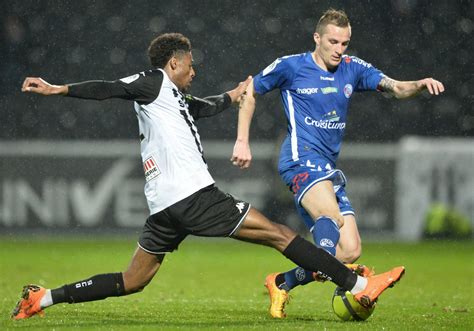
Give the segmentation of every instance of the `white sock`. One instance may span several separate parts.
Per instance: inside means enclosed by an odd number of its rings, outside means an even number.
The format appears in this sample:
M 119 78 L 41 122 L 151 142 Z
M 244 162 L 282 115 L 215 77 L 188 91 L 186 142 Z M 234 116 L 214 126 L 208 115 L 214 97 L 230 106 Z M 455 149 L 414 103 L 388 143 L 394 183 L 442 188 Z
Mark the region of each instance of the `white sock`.
M 42 298 L 40 302 L 40 304 L 41 308 L 45 308 L 50 306 L 53 305 L 52 295 L 51 294 L 51 290 L 49 289 L 47 289 L 45 294 Z
M 356 294 L 363 291 L 366 287 L 368 282 L 367 278 L 361 277 L 362 276 L 357 276 L 357 281 L 353 288 L 350 291 L 351 293 L 355 295 Z

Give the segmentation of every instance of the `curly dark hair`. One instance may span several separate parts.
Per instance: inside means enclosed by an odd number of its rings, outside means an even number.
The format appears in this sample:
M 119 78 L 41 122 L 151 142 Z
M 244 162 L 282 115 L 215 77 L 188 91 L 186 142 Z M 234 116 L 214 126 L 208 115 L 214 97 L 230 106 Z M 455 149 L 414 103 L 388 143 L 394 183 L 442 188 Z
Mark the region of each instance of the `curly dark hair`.
M 153 67 L 160 68 L 164 68 L 170 59 L 174 56 L 180 53 L 191 52 L 191 44 L 189 39 L 183 35 L 179 33 L 166 33 L 161 35 L 160 35 L 153 40 L 151 42 L 148 49 L 148 55 L 151 63 Z

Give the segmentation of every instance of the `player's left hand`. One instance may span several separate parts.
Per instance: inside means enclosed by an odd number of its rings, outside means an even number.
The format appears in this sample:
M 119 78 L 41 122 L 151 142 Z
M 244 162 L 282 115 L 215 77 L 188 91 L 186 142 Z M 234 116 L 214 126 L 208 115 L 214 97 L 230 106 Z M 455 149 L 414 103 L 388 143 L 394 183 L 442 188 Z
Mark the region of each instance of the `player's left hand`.
M 419 80 L 418 83 L 420 90 L 427 89 L 431 95 L 438 95 L 443 92 L 444 92 L 445 89 L 443 84 L 439 81 L 432 78 L 424 78 L 426 79 Z
M 237 140 L 234 146 L 233 152 L 232 156 L 230 160 L 234 166 L 236 166 L 242 169 L 246 169 L 249 168 L 251 163 L 252 157 L 251 151 L 248 142 L 245 142 Z

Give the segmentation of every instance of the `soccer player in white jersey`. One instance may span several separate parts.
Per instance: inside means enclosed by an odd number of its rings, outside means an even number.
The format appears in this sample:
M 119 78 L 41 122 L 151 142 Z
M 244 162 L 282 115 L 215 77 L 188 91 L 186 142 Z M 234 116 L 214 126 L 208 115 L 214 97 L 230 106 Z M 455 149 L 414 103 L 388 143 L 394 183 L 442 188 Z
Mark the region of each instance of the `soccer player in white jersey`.
M 320 19 L 315 29 L 314 40 L 316 46 L 314 51 L 279 58 L 253 78 L 247 89 L 247 95 L 240 110 L 237 137 L 231 160 L 233 164 L 242 168 L 249 168 L 251 161 L 251 152 L 249 144 L 249 128 L 255 108 L 255 97 L 279 88 L 288 124 L 287 136 L 281 147 L 278 171 L 283 180 L 293 193 L 296 207 L 317 245 L 325 249 L 344 263 L 352 263 L 358 259 L 361 253 L 361 242 L 353 209 L 345 191 L 346 179 L 342 171 L 335 167 L 346 125 L 347 111 L 353 92 L 376 90 L 390 94 L 398 98 L 407 98 L 426 90 L 435 95 L 442 93 L 444 88 L 442 83 L 431 78 L 414 81 L 399 81 L 391 79 L 368 63 L 356 57 L 344 55 L 351 39 L 351 26 L 345 12 L 329 9 Z M 285 317 L 284 310 L 289 291 L 296 286 L 306 284 L 320 278 L 311 271 L 296 268 L 287 272 L 272 274 L 267 277 L 266 284 L 272 299 L 271 313 L 274 318 Z M 348 265 L 368 275 L 371 271 L 363 265 Z
M 48 95 L 60 95 L 79 98 L 100 100 L 112 98 L 119 98 L 134 101 L 134 108 L 139 122 L 141 153 L 145 175 L 145 193 L 150 212 L 138 241 L 138 245 L 127 270 L 116 273 L 100 274 L 53 289 L 48 289 L 35 285 L 28 285 L 23 288 L 22 296 L 12 313 L 12 319 L 22 319 L 43 313 L 44 309 L 58 303 L 80 303 L 140 292 L 152 279 L 160 267 L 166 254 L 174 251 L 187 235 L 214 237 L 230 237 L 273 247 L 295 263 L 306 269 L 324 273 L 336 284 L 352 292 L 358 301 L 367 306 L 372 305 L 384 290 L 399 280 L 404 272 L 403 266 L 379 275 L 365 278 L 355 274 L 327 252 L 298 236 L 286 226 L 273 223 L 247 203 L 222 192 L 214 185 L 214 181 L 207 168 L 195 120 L 204 117 L 213 116 L 241 98 L 251 78 L 239 84 L 236 88 L 221 95 L 200 99 L 186 94 L 195 75 L 192 64 L 191 44 L 187 38 L 177 33 L 162 34 L 151 42 L 148 52 L 153 69 L 114 81 L 93 81 L 64 85 L 52 85 L 39 78 L 29 77 L 23 82 L 22 91 Z

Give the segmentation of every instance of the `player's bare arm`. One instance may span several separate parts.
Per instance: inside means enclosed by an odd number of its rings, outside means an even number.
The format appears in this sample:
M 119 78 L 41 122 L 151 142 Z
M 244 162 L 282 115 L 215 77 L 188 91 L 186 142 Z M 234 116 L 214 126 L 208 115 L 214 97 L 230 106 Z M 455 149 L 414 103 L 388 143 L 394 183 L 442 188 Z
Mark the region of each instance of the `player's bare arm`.
M 43 95 L 66 95 L 68 92 L 68 85 L 53 85 L 47 82 L 39 77 L 27 77 L 24 81 L 22 85 L 22 92 L 26 92 L 35 93 Z
M 253 79 L 248 85 L 243 99 L 240 104 L 239 111 L 237 138 L 234 147 L 232 156 L 230 160 L 234 165 L 242 169 L 246 169 L 250 166 L 252 157 L 249 142 L 249 137 L 250 127 L 256 104 L 254 86 L 253 87 Z
M 386 76 L 379 82 L 379 89 L 396 97 L 400 99 L 412 97 L 417 95 L 427 89 L 429 93 L 433 95 L 438 95 L 444 91 L 444 86 L 441 82 L 436 80 L 432 78 L 426 78 L 421 80 L 415 81 L 398 81 Z

